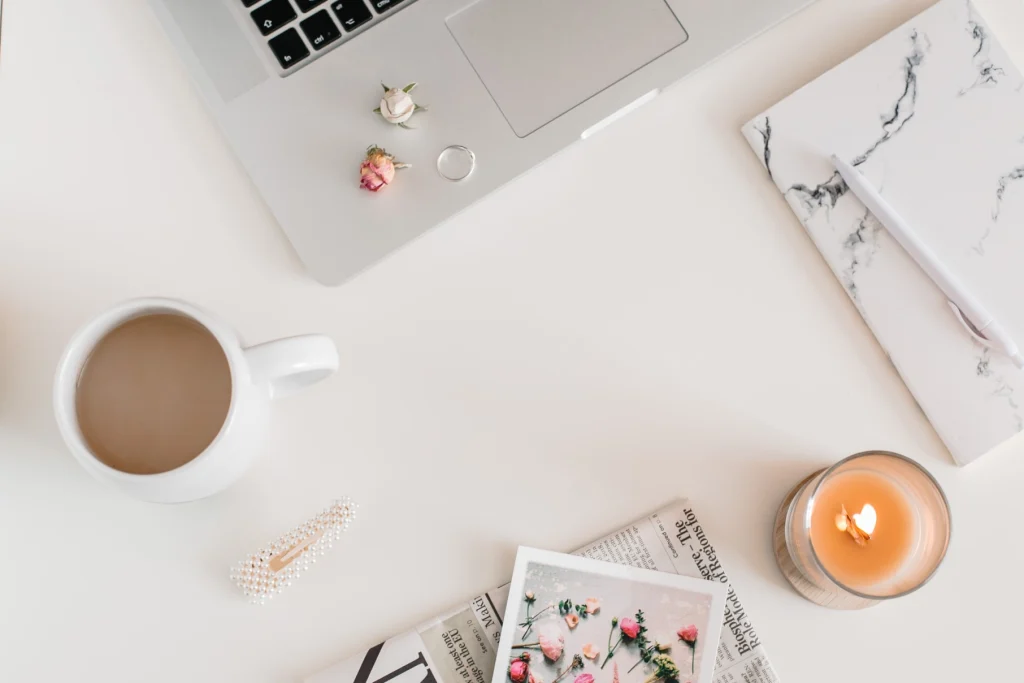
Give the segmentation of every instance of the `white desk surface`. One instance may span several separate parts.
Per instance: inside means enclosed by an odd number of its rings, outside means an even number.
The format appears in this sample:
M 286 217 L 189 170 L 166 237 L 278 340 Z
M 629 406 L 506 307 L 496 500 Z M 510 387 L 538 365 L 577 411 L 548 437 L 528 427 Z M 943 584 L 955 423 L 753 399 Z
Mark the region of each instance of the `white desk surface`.
M 1024 548 L 1010 528 L 1019 519 L 1024 447 L 1010 447 L 958 471 L 738 131 L 744 121 L 930 4 L 928 0 L 824 0 L 665 93 L 653 103 L 540 167 L 341 289 L 323 288 L 308 277 L 222 141 L 145 3 L 14 0 L 6 5 L 0 65 L 0 669 L 3 681 L 294 681 L 509 578 L 517 543 L 569 551 L 683 493 L 693 498 L 784 683 L 1005 680 L 1019 646 Z M 335 379 L 276 405 L 262 461 L 234 488 L 202 502 L 168 507 L 136 502 L 95 483 L 65 452 L 49 408 L 52 372 L 68 336 L 87 318 L 120 299 L 149 294 L 183 297 L 220 313 L 251 342 L 306 331 L 328 332 L 339 344 L 344 365 Z M 901 451 L 924 462 L 943 483 L 955 509 L 954 541 L 944 568 L 922 592 L 860 613 L 837 613 L 813 606 L 793 593 L 776 570 L 770 548 L 771 518 L 785 491 L 806 473 L 852 452 L 873 447 Z M 246 605 L 227 580 L 228 565 L 345 492 L 362 501 L 364 516 L 335 551 L 271 606 Z M 1024 7 L 1013 0 L 979 0 L 977 5 L 1018 63 L 1024 63 Z

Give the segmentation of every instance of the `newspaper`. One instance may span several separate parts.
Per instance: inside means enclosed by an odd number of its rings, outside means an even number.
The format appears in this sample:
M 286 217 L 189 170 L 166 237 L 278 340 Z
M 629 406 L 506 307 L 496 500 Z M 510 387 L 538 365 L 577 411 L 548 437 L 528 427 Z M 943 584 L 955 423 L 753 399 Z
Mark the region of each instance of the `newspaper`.
M 727 584 L 728 590 L 723 627 L 717 653 L 713 683 L 778 683 L 778 679 L 750 621 L 697 517 L 686 500 L 679 500 L 579 550 L 575 554 L 620 564 L 700 578 Z M 306 679 L 308 683 L 490 683 L 495 665 L 495 655 L 510 588 L 506 585 L 472 599 L 470 603 L 412 630 L 394 637 Z

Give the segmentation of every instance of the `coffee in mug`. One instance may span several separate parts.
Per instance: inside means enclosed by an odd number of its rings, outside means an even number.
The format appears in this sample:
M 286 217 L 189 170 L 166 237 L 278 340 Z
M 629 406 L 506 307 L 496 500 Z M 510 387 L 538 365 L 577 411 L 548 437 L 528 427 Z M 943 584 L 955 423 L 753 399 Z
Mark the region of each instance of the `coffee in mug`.
M 95 317 L 72 338 L 59 365 L 54 384 L 54 408 L 60 432 L 76 460 L 95 477 L 141 499 L 168 503 L 194 500 L 222 490 L 243 475 L 261 451 L 271 399 L 299 391 L 335 373 L 340 362 L 333 340 L 323 335 L 301 335 L 245 347 L 233 330 L 213 315 L 186 302 L 161 298 L 129 300 Z
M 131 319 L 114 328 L 96 344 L 83 367 L 77 383 L 76 410 L 79 427 L 86 444 L 100 461 L 115 469 L 132 474 L 154 474 L 173 470 L 192 460 L 206 449 L 218 434 L 227 416 L 231 398 L 231 374 L 227 358 L 217 339 L 201 325 L 187 317 L 170 313 L 156 313 Z

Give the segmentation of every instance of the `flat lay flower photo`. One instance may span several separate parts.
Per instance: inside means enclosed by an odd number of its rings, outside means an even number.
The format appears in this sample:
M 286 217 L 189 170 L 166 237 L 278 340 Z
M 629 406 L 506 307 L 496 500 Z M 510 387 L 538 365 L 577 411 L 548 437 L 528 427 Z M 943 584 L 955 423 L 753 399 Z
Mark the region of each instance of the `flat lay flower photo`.
M 715 656 L 715 639 L 701 639 L 710 627 L 713 600 L 711 595 L 680 587 L 646 583 L 617 576 L 608 576 L 566 567 L 529 562 L 521 589 L 517 586 L 509 598 L 508 619 L 518 604 L 514 635 L 507 661 L 499 661 L 499 669 L 507 672 L 504 683 L 529 683 L 530 679 L 558 683 L 700 683 L 701 661 Z M 710 642 L 710 651 L 705 652 L 705 643 Z

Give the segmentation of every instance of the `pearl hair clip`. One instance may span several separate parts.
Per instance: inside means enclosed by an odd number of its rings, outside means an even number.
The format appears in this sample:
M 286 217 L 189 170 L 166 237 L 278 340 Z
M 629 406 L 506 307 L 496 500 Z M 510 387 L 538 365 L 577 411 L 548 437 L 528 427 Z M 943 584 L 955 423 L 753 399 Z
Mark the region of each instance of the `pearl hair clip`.
M 323 556 L 355 518 L 357 505 L 347 497 L 335 501 L 331 507 L 252 554 L 231 569 L 231 580 L 255 604 L 265 604 L 266 600 L 279 594 L 313 564 L 318 556 Z

